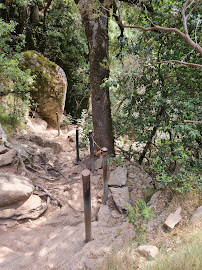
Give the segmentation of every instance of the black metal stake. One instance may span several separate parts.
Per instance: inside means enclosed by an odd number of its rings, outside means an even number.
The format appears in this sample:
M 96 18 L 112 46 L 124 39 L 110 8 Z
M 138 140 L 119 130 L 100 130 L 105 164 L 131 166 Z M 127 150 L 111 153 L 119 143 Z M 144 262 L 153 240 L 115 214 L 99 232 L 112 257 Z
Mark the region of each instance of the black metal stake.
M 79 154 L 79 130 L 77 126 L 76 129 L 76 162 L 78 163 L 80 161 Z
M 90 147 L 90 151 L 91 165 L 91 172 L 93 173 L 95 171 L 94 156 L 94 147 L 92 135 L 92 130 L 89 130 L 89 135 Z
M 84 211 L 85 225 L 85 229 L 86 243 L 90 241 L 91 241 L 91 195 L 90 178 L 90 171 L 87 169 L 86 169 L 81 172 L 83 185 L 83 189 L 84 207 Z
M 104 191 L 104 203 L 105 205 L 108 199 L 108 186 L 107 171 L 107 150 L 108 152 L 107 148 L 104 147 L 102 150 L 103 160 L 103 175 Z
M 60 136 L 60 130 L 59 121 L 58 112 L 56 112 L 56 116 L 57 126 L 58 132 L 58 136 Z

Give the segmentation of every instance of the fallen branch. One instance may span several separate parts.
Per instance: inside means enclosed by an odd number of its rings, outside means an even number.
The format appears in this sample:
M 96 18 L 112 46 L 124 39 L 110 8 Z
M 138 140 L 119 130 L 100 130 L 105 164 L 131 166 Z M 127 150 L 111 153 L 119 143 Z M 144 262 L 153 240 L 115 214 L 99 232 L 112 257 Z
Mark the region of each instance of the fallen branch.
M 40 185 L 34 183 L 34 185 L 45 192 L 46 194 L 43 195 L 47 195 L 52 199 L 57 201 L 59 207 L 62 207 L 63 206 L 61 201 L 56 197 L 50 193 L 47 189 L 44 188 Z
M 66 174 L 63 174 L 59 168 L 53 167 L 47 168 L 47 171 L 52 170 L 53 170 L 57 172 L 62 176 L 69 182 L 70 182 L 70 179 L 69 178 L 64 175 Z

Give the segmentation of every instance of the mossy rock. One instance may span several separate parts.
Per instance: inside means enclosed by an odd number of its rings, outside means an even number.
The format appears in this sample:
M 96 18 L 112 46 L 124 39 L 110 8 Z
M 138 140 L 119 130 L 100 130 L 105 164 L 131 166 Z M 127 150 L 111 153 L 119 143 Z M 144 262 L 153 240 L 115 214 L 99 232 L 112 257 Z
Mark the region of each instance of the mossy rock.
M 34 88 L 30 92 L 31 97 L 37 104 L 37 111 L 42 119 L 46 120 L 48 124 L 52 126 L 56 126 L 56 112 L 58 112 L 59 118 L 62 114 L 64 109 L 66 97 L 67 85 L 67 79 L 65 73 L 62 68 L 57 65 L 53 62 L 43 56 L 39 53 L 35 51 L 27 51 L 23 53 L 23 57 L 21 61 L 20 66 L 23 70 L 27 69 L 31 69 L 31 75 L 35 75 L 35 81 Z

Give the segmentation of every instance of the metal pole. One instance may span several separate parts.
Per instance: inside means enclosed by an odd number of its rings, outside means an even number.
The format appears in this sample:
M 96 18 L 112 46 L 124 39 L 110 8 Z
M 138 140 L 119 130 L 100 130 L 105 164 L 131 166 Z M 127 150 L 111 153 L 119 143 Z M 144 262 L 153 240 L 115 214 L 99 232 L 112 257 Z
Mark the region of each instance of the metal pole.
M 81 172 L 82 176 L 83 185 L 83 189 L 84 207 L 84 211 L 85 225 L 85 229 L 86 243 L 90 241 L 91 241 L 91 195 L 90 178 L 90 171 L 87 169 L 86 169 Z
M 56 116 L 57 126 L 58 132 L 58 136 L 60 136 L 60 130 L 59 121 L 58 112 L 56 112 Z
M 77 126 L 76 129 L 76 162 L 78 163 L 80 161 L 79 154 L 79 130 Z
M 108 199 L 108 186 L 107 171 L 107 150 L 108 152 L 107 148 L 104 147 L 102 150 L 103 160 L 103 175 L 104 191 L 104 203 L 105 205 Z
M 91 172 L 93 173 L 95 171 L 94 156 L 94 147 L 92 135 L 92 130 L 89 130 L 89 135 L 90 147 L 90 151 L 91 165 Z

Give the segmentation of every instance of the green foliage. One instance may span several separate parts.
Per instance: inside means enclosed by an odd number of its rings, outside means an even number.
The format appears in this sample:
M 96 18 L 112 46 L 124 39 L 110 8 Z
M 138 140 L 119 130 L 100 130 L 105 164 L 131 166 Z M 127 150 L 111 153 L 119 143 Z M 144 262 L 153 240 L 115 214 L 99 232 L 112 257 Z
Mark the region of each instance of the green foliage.
M 89 145 L 89 130 L 93 130 L 92 114 L 88 111 L 85 108 L 82 112 L 81 117 L 82 118 L 78 120 L 79 125 L 82 127 L 82 132 L 80 138 L 81 136 L 81 141 L 79 146 L 82 148 L 86 148 L 87 149 Z
M 124 165 L 124 161 L 122 160 L 124 156 L 122 156 L 124 155 L 120 153 L 120 154 L 117 158 L 117 156 L 113 158 L 114 163 L 118 165 L 119 166 L 123 166 Z
M 68 82 L 67 100 L 65 109 L 67 113 L 71 113 L 74 118 L 80 117 L 82 109 L 88 106 L 89 93 L 90 89 L 89 84 L 88 48 L 80 16 L 75 3 L 71 0 L 56 0 L 52 2 L 46 14 L 46 18 L 44 18 L 44 10 L 47 5 L 47 1 L 42 0 L 38 1 L 31 0 L 25 1 L 13 0 L 5 1 L 5 8 L 0 10 L 0 11 L 5 19 L 9 18 L 19 23 L 15 25 L 15 32 L 19 35 L 23 34 L 25 42 L 23 50 L 34 50 L 39 52 L 63 68 L 66 74 Z M 15 42 L 13 42 L 12 47 L 14 46 Z
M 144 242 L 145 241 L 145 237 L 147 230 L 147 224 L 149 220 L 155 216 L 150 206 L 147 206 L 145 201 L 141 200 L 137 201 L 134 206 L 127 204 L 127 209 L 126 213 L 129 219 L 129 223 L 131 223 L 134 225 L 136 233 L 136 241 L 140 244 Z
M 200 104 L 201 96 L 201 69 L 194 68 L 173 64 L 163 64 L 155 65 L 151 63 L 175 59 L 182 60 L 186 55 L 186 62 L 200 63 L 200 59 L 199 55 L 191 50 L 185 41 L 178 36 L 172 33 L 154 32 L 149 32 L 143 35 L 139 30 L 127 30 L 122 39 L 115 43 L 115 36 L 111 36 L 112 45 L 111 49 L 110 64 L 111 71 L 109 80 L 105 81 L 104 85 L 108 85 L 111 91 L 112 109 L 114 128 L 116 138 L 127 136 L 130 140 L 145 146 L 144 151 L 138 152 L 133 151 L 133 157 L 140 162 L 144 161 L 149 167 L 154 177 L 161 182 L 180 192 L 190 190 L 193 180 L 197 177 L 200 166 L 201 125 L 189 123 L 185 123 L 184 120 L 201 120 L 201 108 Z M 159 5 L 159 1 L 151 1 L 155 11 L 148 15 L 156 25 L 171 27 L 175 27 L 182 31 L 181 10 L 184 1 L 170 1 L 164 0 Z M 134 8 L 137 13 L 133 18 L 132 14 L 135 10 L 123 3 L 122 8 L 124 21 L 129 24 L 140 25 L 149 27 L 150 23 L 145 15 L 145 11 Z M 195 9 L 188 22 L 188 29 L 190 36 L 194 39 L 196 25 L 200 18 L 199 9 Z M 198 28 L 197 36 L 200 36 L 200 29 Z
M 29 105 L 29 98 L 30 100 L 29 91 L 30 87 L 32 87 L 34 79 L 30 74 L 30 70 L 22 71 L 19 67 L 19 63 L 22 56 L 19 52 L 24 43 L 24 35 L 13 36 L 15 30 L 16 23 L 13 22 L 7 23 L 0 19 L 0 78 L 2 90 L 1 89 L 0 95 L 3 96 L 10 94 L 4 104 L 1 104 L 1 110 L 9 116 L 11 124 L 13 124 L 23 117 L 26 111 L 25 108 L 27 106 L 22 106 L 23 103 Z M 14 49 L 11 45 L 15 38 L 15 46 Z
M 43 38 L 45 41 L 44 47 L 45 49 L 43 53 L 63 68 L 67 76 L 68 82 L 67 104 L 65 110 L 66 108 L 67 113 L 71 113 L 74 118 L 80 117 L 81 113 L 84 108 L 87 108 L 89 97 L 90 88 L 89 83 L 88 49 L 84 31 L 82 25 L 80 16 L 73 1 L 61 1 L 58 0 L 53 2 L 53 4 L 47 15 L 47 23 L 45 32 L 43 32 Z
M 192 232 L 189 237 L 187 241 L 187 239 L 182 242 L 180 246 L 178 243 L 177 248 L 175 248 L 168 252 L 168 251 L 161 252 L 161 254 L 156 258 L 154 263 L 146 265 L 141 269 L 146 270 L 172 270 L 176 269 L 176 270 L 180 269 L 187 270 L 193 269 L 194 270 L 200 270 L 202 267 L 202 259 L 201 255 L 202 251 L 202 247 L 201 243 L 202 239 L 202 232 L 200 229 L 198 232 L 193 234 Z

